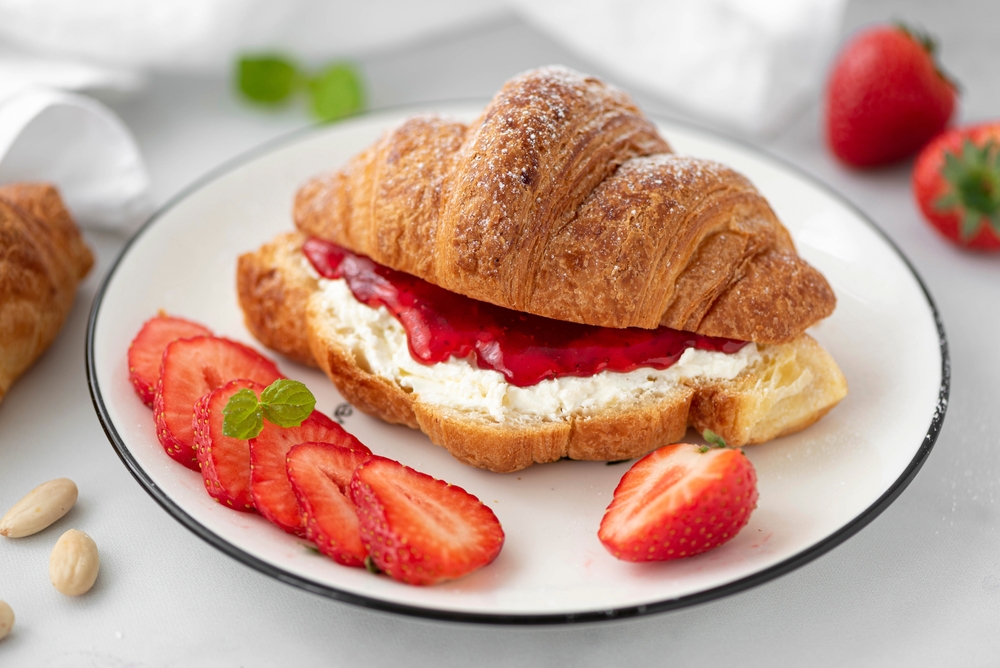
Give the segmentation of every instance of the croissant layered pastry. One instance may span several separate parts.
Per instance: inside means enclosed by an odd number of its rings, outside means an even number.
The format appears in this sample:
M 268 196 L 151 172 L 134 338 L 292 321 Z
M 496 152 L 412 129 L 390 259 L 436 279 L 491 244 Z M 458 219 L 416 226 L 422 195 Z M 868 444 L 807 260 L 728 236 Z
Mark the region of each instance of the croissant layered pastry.
M 14 382 L 54 340 L 72 306 L 78 285 L 93 264 L 93 257 L 55 188 L 48 184 L 25 183 L 0 187 L 0 401 Z
M 299 231 L 283 235 L 238 260 L 238 290 L 248 328 L 263 343 L 299 361 L 322 367 L 350 403 L 379 418 L 417 428 L 465 462 L 495 471 L 510 471 L 563 457 L 603 460 L 629 459 L 681 438 L 688 426 L 713 429 L 734 446 L 762 442 L 812 425 L 846 395 L 846 382 L 834 361 L 804 330 L 832 313 L 836 299 L 824 277 L 797 255 L 790 236 L 762 196 L 744 176 L 714 161 L 677 155 L 625 94 L 601 81 L 560 68 L 542 68 L 511 79 L 470 125 L 437 116 L 418 116 L 393 129 L 345 165 L 304 185 L 295 198 L 294 219 Z M 402 328 L 387 312 L 356 302 L 341 281 L 320 277 L 301 252 L 309 236 L 321 239 L 455 294 L 533 316 L 616 330 L 666 328 L 749 343 L 734 354 L 686 351 L 675 367 L 543 380 L 533 387 L 513 387 L 472 357 L 432 369 L 411 365 Z
M 404 123 L 339 170 L 308 183 L 295 198 L 295 223 L 303 232 L 339 243 L 380 263 L 475 299 L 551 318 L 615 328 L 663 326 L 715 336 L 767 343 L 788 342 L 834 310 L 835 296 L 822 275 L 797 256 L 790 237 L 765 200 L 745 177 L 713 161 L 677 156 L 625 94 L 597 80 L 558 68 L 543 68 L 509 81 L 477 120 L 468 126 L 436 117 L 418 117 Z

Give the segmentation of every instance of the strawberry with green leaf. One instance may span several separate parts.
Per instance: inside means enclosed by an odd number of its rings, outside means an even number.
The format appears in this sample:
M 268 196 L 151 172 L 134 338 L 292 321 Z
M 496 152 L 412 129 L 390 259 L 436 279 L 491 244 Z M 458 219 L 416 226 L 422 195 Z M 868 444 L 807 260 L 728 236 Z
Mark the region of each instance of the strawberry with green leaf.
M 918 157 L 913 172 L 913 187 L 915 196 L 923 214 L 932 225 L 948 239 L 963 247 L 988 251 L 1000 251 L 1000 123 L 994 122 L 950 130 L 938 136 L 925 147 Z

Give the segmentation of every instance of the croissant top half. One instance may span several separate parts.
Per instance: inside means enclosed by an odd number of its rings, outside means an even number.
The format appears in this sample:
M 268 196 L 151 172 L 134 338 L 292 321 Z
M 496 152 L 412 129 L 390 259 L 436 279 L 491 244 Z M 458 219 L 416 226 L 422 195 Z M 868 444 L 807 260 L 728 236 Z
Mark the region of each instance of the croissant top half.
M 665 326 L 709 335 L 768 343 L 788 342 L 834 310 L 835 296 L 823 276 L 798 256 L 789 235 L 767 203 L 746 178 L 719 163 L 675 155 L 626 94 L 599 81 L 561 68 L 542 68 L 508 81 L 478 119 L 469 125 L 433 115 L 408 119 L 338 170 L 310 181 L 299 191 L 295 204 L 295 222 L 304 232 L 333 241 L 389 267 L 415 275 L 454 292 L 499 305 L 552 318 L 616 328 Z

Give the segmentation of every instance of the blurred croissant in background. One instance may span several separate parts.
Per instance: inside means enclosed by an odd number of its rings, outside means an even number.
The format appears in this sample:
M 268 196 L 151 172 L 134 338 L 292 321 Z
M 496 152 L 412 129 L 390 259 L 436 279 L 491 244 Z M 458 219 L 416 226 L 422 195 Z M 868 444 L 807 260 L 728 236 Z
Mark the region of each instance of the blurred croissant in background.
M 55 187 L 48 184 L 13 184 L 0 187 L 0 401 L 4 397 L 11 385 L 53 341 L 71 309 L 78 284 L 91 268 L 93 257 Z

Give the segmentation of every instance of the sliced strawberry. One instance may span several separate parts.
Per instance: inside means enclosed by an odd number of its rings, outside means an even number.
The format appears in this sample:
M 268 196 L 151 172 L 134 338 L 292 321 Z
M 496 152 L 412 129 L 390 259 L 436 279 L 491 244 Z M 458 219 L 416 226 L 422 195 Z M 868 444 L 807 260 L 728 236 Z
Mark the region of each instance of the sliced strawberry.
M 193 425 L 196 454 L 207 491 L 214 498 L 222 504 L 240 511 L 254 511 L 255 507 L 250 490 L 250 458 L 248 441 L 226 436 L 223 432 L 224 409 L 230 398 L 241 389 L 251 389 L 259 396 L 266 386 L 250 380 L 239 379 L 231 381 L 201 397 L 194 405 Z
M 756 475 L 753 466 L 740 449 L 716 448 L 686 444 L 676 444 L 661 448 L 640 459 L 622 478 L 601 523 L 598 536 L 606 548 L 619 559 L 636 562 L 669 560 L 698 554 L 718 546 L 733 538 L 746 523 L 757 502 Z
M 368 449 L 359 450 L 329 443 L 307 442 L 292 447 L 287 456 L 286 463 L 288 478 L 305 517 L 306 527 L 306 538 L 315 543 L 319 550 L 339 563 L 349 566 L 363 566 L 367 553 L 361 541 L 356 507 L 349 497 L 349 486 L 355 469 L 371 456 Z
M 362 541 L 375 564 L 392 578 L 408 584 L 428 585 L 460 577 L 492 562 L 500 552 L 504 539 L 503 530 L 493 511 L 463 489 L 414 470 L 390 459 L 374 456 L 355 470 L 350 489 L 352 498 L 358 509 Z
M 141 400 L 149 407 L 153 406 L 156 387 L 159 377 L 163 353 L 168 344 L 178 339 L 212 335 L 211 331 L 201 325 L 184 319 L 167 316 L 162 314 L 147 321 L 133 340 L 128 351 L 129 378 Z
M 164 353 L 154 404 L 157 436 L 169 455 L 189 468 L 199 470 L 194 441 L 193 420 L 194 406 L 198 399 L 231 380 L 248 379 L 266 385 L 282 377 L 274 364 L 255 351 L 241 344 L 222 338 L 203 336 L 171 342 Z
M 301 443 L 310 442 L 332 443 L 360 452 L 369 453 L 368 449 L 355 438 L 342 429 L 337 423 L 318 411 L 314 411 L 299 427 L 282 428 L 265 421 L 261 433 L 250 441 L 251 467 L 251 491 L 258 512 L 287 532 L 305 536 L 306 525 L 300 506 L 288 477 L 286 466 L 286 457 L 291 448 Z

